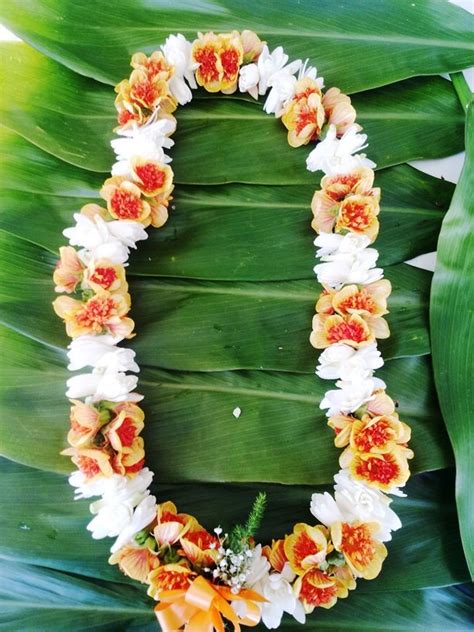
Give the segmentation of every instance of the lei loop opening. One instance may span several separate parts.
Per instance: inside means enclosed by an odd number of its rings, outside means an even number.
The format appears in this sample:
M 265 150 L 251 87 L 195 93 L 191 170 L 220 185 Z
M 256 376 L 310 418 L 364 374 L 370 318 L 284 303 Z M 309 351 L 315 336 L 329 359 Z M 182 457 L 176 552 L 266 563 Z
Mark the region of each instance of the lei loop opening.
M 70 371 L 92 368 L 68 380 L 66 396 L 72 401 L 68 447 L 63 451 L 79 469 L 69 477 L 77 498 L 99 497 L 89 506 L 94 517 L 87 527 L 94 538 L 115 537 L 109 561 L 130 577 L 148 585 L 148 594 L 157 602 L 156 615 L 163 630 L 224 630 L 224 619 L 231 628 L 257 625 L 260 620 L 269 628 L 279 627 L 284 611 L 302 623 L 316 607 L 329 608 L 355 588 L 357 578 L 372 579 L 378 575 L 387 553 L 384 543 L 401 524 L 386 494 L 399 494 L 409 477 L 410 427 L 400 420 L 383 381 L 372 374 L 384 364 L 375 340 L 390 336 L 385 318 L 391 286 L 376 263 L 379 252 L 369 245 L 377 238 L 380 190 L 374 186 L 374 164 L 360 151 L 367 146 L 349 97 L 333 87 L 323 93 L 323 80 L 314 68 L 298 60 L 291 62 L 280 46 L 272 52 L 251 30 L 224 34 L 202 33 L 191 44 L 181 34 L 169 36 L 164 45 L 150 56 L 138 52 L 131 58 L 132 74 L 117 85 L 118 137 L 111 142 L 118 159 L 100 192 L 105 205 L 87 204 L 74 217 L 76 225 L 63 231 L 70 245 L 62 248 L 54 276 L 56 291 L 64 294 L 52 303 L 72 339 L 68 353 Z M 265 95 L 264 111 L 281 119 L 292 147 L 316 143 L 306 160 L 307 170 L 325 173 L 311 203 L 319 264 L 313 269 L 323 289 L 316 303 L 310 343 L 322 351 L 316 373 L 321 379 L 336 380 L 336 388 L 326 392 L 321 404 L 335 433 L 335 446 L 342 449 L 339 472 L 335 476 L 334 495 L 313 493 L 310 509 L 318 524 L 295 524 L 292 533 L 263 547 L 252 538 L 264 513 L 265 495 L 260 493 L 246 522 L 225 535 L 219 526 L 210 533 L 191 515 L 180 513 L 171 500 L 157 504 L 149 489 L 154 474 L 145 465 L 144 443 L 140 435 L 145 423 L 137 387 L 135 352 L 117 345 L 133 335 L 134 323 L 127 315 L 131 305 L 125 271 L 130 249 L 147 237 L 146 226 L 160 227 L 166 222 L 174 181 L 167 150 L 177 125 L 172 111 L 189 102 L 198 85 L 210 92 L 248 93 L 255 98 Z

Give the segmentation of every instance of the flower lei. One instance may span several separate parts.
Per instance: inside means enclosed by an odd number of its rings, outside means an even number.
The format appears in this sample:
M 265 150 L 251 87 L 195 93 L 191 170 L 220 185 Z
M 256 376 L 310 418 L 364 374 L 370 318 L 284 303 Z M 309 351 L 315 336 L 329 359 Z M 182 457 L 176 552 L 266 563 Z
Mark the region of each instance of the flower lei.
M 317 607 L 329 608 L 356 586 L 356 578 L 373 579 L 378 575 L 387 552 L 384 542 L 391 539 L 391 531 L 402 527 L 386 494 L 399 494 L 409 476 L 410 428 L 400 420 L 383 382 L 372 373 L 384 364 L 375 340 L 390 336 L 385 316 L 391 287 L 376 264 L 378 252 L 369 246 L 377 237 L 380 189 L 373 187 L 375 164 L 359 151 L 367 146 L 349 97 L 333 87 L 322 94 L 323 81 L 314 68 L 298 60 L 290 63 L 281 46 L 271 52 L 254 32 L 200 35 L 192 44 L 180 35 L 170 35 L 163 46 L 149 57 L 139 52 L 131 57 L 132 75 L 117 85 L 118 137 L 110 142 L 118 158 L 100 192 L 107 208 L 87 203 L 75 217 L 76 225 L 63 231 L 71 245 L 62 248 L 54 276 L 57 292 L 67 293 L 52 303 L 72 339 L 68 353 L 70 371 L 92 367 L 92 371 L 69 378 L 67 395 L 72 401 L 68 447 L 64 451 L 79 469 L 69 477 L 77 498 L 100 497 L 89 506 L 94 517 L 88 526 L 93 538 L 116 537 L 109 560 L 127 575 L 148 585 L 148 594 L 158 602 L 155 612 L 163 630 L 224 630 L 224 618 L 236 630 L 262 622 L 269 628 L 277 628 L 285 611 L 301 622 Z M 164 149 L 172 148 L 176 121 L 171 112 L 190 101 L 198 85 L 210 92 L 247 92 L 254 98 L 267 94 L 263 109 L 281 119 L 292 147 L 316 143 L 306 161 L 308 170 L 325 172 L 311 203 L 319 263 L 314 269 L 323 290 L 317 301 L 310 342 L 317 349 L 323 349 L 316 372 L 321 379 L 337 380 L 336 389 L 327 391 L 319 407 L 327 410 L 328 424 L 335 432 L 335 446 L 343 448 L 333 494 L 313 494 L 310 508 L 320 525 L 296 524 L 292 533 L 262 548 L 252 537 L 262 516 L 265 499 L 260 494 L 245 525 L 238 525 L 227 535 L 218 527 L 211 533 L 169 501 L 158 504 L 149 490 L 153 475 L 144 465 L 143 412 L 137 404 L 143 397 L 134 391 L 137 384 L 135 353 L 116 344 L 133 335 L 134 322 L 126 316 L 131 306 L 125 270 L 130 249 L 147 237 L 146 226 L 161 227 L 167 220 L 174 176 Z

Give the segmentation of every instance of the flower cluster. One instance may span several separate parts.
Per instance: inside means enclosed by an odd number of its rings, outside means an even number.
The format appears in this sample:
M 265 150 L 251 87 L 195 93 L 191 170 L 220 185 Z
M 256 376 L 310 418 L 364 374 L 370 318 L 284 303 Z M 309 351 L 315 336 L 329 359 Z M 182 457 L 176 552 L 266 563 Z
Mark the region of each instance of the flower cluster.
M 385 317 L 391 286 L 377 266 L 378 251 L 370 246 L 379 232 L 380 190 L 374 186 L 374 163 L 360 151 L 368 145 L 349 97 L 334 87 L 323 93 L 324 81 L 307 61 L 290 61 L 281 46 L 272 51 L 253 31 L 201 34 L 191 43 L 180 34 L 170 36 L 157 52 L 133 54 L 131 75 L 116 86 L 117 136 L 111 143 L 117 159 L 100 192 L 104 204 L 86 204 L 74 217 L 75 225 L 62 231 L 70 244 L 62 248 L 54 276 L 55 290 L 62 295 L 52 303 L 72 340 L 68 349 L 69 371 L 82 371 L 68 380 L 66 396 L 71 400 L 69 446 L 61 453 L 71 458 L 77 469 L 69 478 L 77 498 L 96 499 L 89 505 L 93 517 L 87 527 L 93 538 L 116 537 L 109 560 L 127 576 L 148 585 L 148 594 L 158 602 L 154 611 L 163 630 L 220 630 L 257 625 L 261 619 L 268 629 L 278 628 L 285 612 L 300 622 L 317 607 L 329 608 L 355 588 L 357 578 L 372 579 L 378 575 L 387 552 L 384 543 L 401 524 L 386 494 L 400 494 L 409 476 L 410 428 L 399 418 L 384 382 L 373 374 L 384 364 L 376 342 L 390 335 Z M 172 112 L 192 100 L 192 91 L 199 87 L 209 92 L 247 92 L 255 99 L 265 95 L 264 111 L 282 120 L 290 146 L 314 145 L 306 160 L 307 170 L 325 173 L 311 203 L 319 264 L 313 269 L 323 289 L 316 303 L 310 343 L 322 351 L 316 373 L 321 379 L 338 380 L 321 402 L 340 449 L 340 472 L 335 475 L 334 494 L 313 494 L 310 509 L 319 524 L 296 523 L 291 534 L 263 548 L 253 537 L 262 516 L 266 498 L 260 494 L 245 525 L 236 525 L 228 536 L 220 527 L 209 533 L 193 515 L 180 513 L 170 500 L 159 504 L 149 490 L 154 474 L 146 467 L 143 437 L 144 413 L 137 404 L 143 397 L 136 392 L 138 367 L 134 352 L 118 345 L 134 335 L 134 322 L 128 315 L 131 304 L 125 272 L 131 249 L 148 236 L 145 228 L 164 226 L 174 186 L 169 154 L 177 124 Z

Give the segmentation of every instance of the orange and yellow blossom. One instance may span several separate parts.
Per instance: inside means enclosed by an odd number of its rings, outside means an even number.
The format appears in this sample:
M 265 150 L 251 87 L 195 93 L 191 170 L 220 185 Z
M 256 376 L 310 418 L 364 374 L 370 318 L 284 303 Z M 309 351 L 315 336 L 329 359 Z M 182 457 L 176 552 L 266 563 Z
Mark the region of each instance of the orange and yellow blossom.
M 189 530 L 180 538 L 179 542 L 181 546 L 180 554 L 185 556 L 192 564 L 203 567 L 215 564 L 218 555 L 219 541 L 217 537 L 211 534 L 198 524 L 191 523 Z
M 307 77 L 296 82 L 294 97 L 286 104 L 281 117 L 283 123 L 288 130 L 288 144 L 293 147 L 298 147 L 318 138 L 325 119 L 324 109 L 321 98 L 321 91 L 318 85 L 313 79 Z
M 163 592 L 178 590 L 181 591 L 186 591 L 197 576 L 195 572 L 191 571 L 187 566 L 179 564 L 167 564 L 158 567 L 150 572 L 147 579 L 149 586 L 147 594 L 158 602 Z
M 326 91 L 322 99 L 322 104 L 324 108 L 326 119 L 328 125 L 334 124 L 336 128 L 337 136 L 342 136 L 347 130 L 356 120 L 356 112 L 351 103 L 350 97 L 342 93 L 339 88 L 333 87 Z
M 165 224 L 168 218 L 168 209 L 169 203 L 172 197 L 167 194 L 160 194 L 148 200 L 150 207 L 151 211 L 150 216 L 150 222 L 152 227 L 159 228 Z
M 347 584 L 341 581 L 341 579 L 330 575 L 326 572 L 314 567 L 306 571 L 302 576 L 298 577 L 294 585 L 295 596 L 302 602 L 305 611 L 308 615 L 317 607 L 328 609 L 334 606 L 339 597 L 346 597 L 348 593 Z
M 59 248 L 60 258 L 57 264 L 53 276 L 53 280 L 55 284 L 55 291 L 70 293 L 74 292 L 77 286 L 82 280 L 84 269 L 84 265 L 79 258 L 75 249 L 69 246 Z
M 111 462 L 114 454 L 107 447 L 103 448 L 71 447 L 62 451 L 61 455 L 70 456 L 72 461 L 77 467 L 88 479 L 92 479 L 99 475 L 110 477 L 114 472 Z
M 380 280 L 366 285 L 359 286 L 354 284 L 348 285 L 337 291 L 329 287 L 325 287 L 316 304 L 316 312 L 323 314 L 329 314 L 337 313 L 342 316 L 346 316 L 352 314 L 358 314 L 364 317 L 379 317 L 388 313 L 387 304 L 387 298 L 391 292 L 391 282 L 385 279 Z
M 144 441 L 142 437 L 135 437 L 129 446 L 123 446 L 120 451 L 115 452 L 112 458 L 112 465 L 115 472 L 122 475 L 132 476 L 140 471 L 144 466 L 145 460 Z
M 113 293 L 117 293 L 128 294 L 128 286 L 125 275 L 125 270 L 123 264 L 115 264 L 106 259 L 99 259 L 91 262 L 84 272 L 83 287 L 92 290 L 97 293 L 105 291 Z
M 349 231 L 358 234 L 364 234 L 368 236 L 372 242 L 376 239 L 379 229 L 379 222 L 377 218 L 380 211 L 379 200 L 375 197 L 371 195 L 350 195 L 341 202 L 336 219 L 335 231 L 340 233 Z
M 154 570 L 160 566 L 160 561 L 157 552 L 151 550 L 146 546 L 131 545 L 126 545 L 110 556 L 108 561 L 110 565 L 118 564 L 120 570 L 127 576 L 142 583 L 146 583 L 150 572 Z
M 151 210 L 148 202 L 142 199 L 142 192 L 138 186 L 123 176 L 113 176 L 105 181 L 100 193 L 101 197 L 107 201 L 107 208 L 110 214 L 114 219 L 121 220 L 133 220 L 142 223 L 146 228 L 150 223 L 150 216 Z
M 365 523 L 358 521 L 350 523 L 343 523 L 339 522 L 335 523 L 331 526 L 331 538 L 335 549 L 343 554 L 347 564 L 355 577 L 361 577 L 368 580 L 373 579 L 379 575 L 383 562 L 387 555 L 387 550 L 384 544 L 372 536 L 380 530 L 380 524 L 375 522 L 371 523 Z
M 185 535 L 191 527 L 195 527 L 198 523 L 194 517 L 187 514 L 179 513 L 174 503 L 168 501 L 157 505 L 157 523 L 153 532 L 156 540 L 160 546 L 165 545 L 172 545 Z
M 330 550 L 327 539 L 327 529 L 321 525 L 318 525 L 313 527 L 304 523 L 299 523 L 294 526 L 292 534 L 285 537 L 284 546 L 284 552 L 290 564 L 291 569 L 298 575 L 304 574 L 306 570 L 325 561 L 326 555 Z
M 410 472 L 408 464 L 408 459 L 413 458 L 413 451 L 402 445 L 396 444 L 389 452 L 379 453 L 367 453 L 355 452 L 349 445 L 340 456 L 339 463 L 342 468 L 349 468 L 351 474 L 354 479 L 363 481 L 370 486 L 384 491 L 388 491 L 393 487 L 404 486 L 410 476 Z
M 52 303 L 56 314 L 65 321 L 67 334 L 72 338 L 85 334 L 94 333 L 109 333 L 113 335 L 120 335 L 127 338 L 131 337 L 134 326 L 133 320 L 125 316 L 130 308 L 130 296 L 126 294 L 111 294 L 104 292 L 90 298 L 85 302 L 80 301 L 64 296 L 59 297 Z
M 272 540 L 271 548 L 268 544 L 262 548 L 262 554 L 267 558 L 271 565 L 273 569 L 280 573 L 283 569 L 288 559 L 285 552 L 285 539 L 280 539 L 276 540 Z
M 88 405 L 79 400 L 71 400 L 72 405 L 70 411 L 70 422 L 71 426 L 67 438 L 69 444 L 74 447 L 80 447 L 90 443 L 99 431 L 103 424 L 99 410 L 92 405 Z
M 131 160 L 132 171 L 134 176 L 135 184 L 146 197 L 153 197 L 160 194 L 169 195 L 173 188 L 173 172 L 170 166 L 157 161 L 136 157 Z
M 174 72 L 174 68 L 166 62 L 166 59 L 161 51 L 155 51 L 148 57 L 142 52 L 133 53 L 130 64 L 132 68 L 140 70 L 146 73 L 149 79 L 153 79 L 157 78 L 161 80 L 168 81 L 172 76 Z
M 112 409 L 116 416 L 107 424 L 102 433 L 116 452 L 124 451 L 133 446 L 136 439 L 144 427 L 144 414 L 140 407 L 131 402 L 124 402 Z
M 312 323 L 312 331 L 310 337 L 310 342 L 313 347 L 317 349 L 323 349 L 335 343 L 344 343 L 357 349 L 373 342 L 376 337 L 388 337 L 389 333 L 377 335 L 369 325 L 367 321 L 357 314 L 351 314 L 350 316 L 315 314 Z
M 261 40 L 256 33 L 250 30 L 246 29 L 242 31 L 240 36 L 241 38 L 243 50 L 243 63 L 251 63 L 257 61 L 261 53 L 266 42 Z
M 410 440 L 411 434 L 411 428 L 405 423 L 400 421 L 396 413 L 390 416 L 386 415 L 372 417 L 366 414 L 360 419 L 355 419 L 352 425 L 350 439 L 350 445 L 353 450 L 365 453 L 382 453 L 389 452 L 394 449 L 397 444 L 406 444 Z
M 236 30 L 231 33 L 223 34 L 216 34 L 209 32 L 204 34 L 200 33 L 198 38 L 192 43 L 192 59 L 199 64 L 195 74 L 198 84 L 210 92 L 222 92 L 228 95 L 236 91 L 239 70 L 243 60 L 244 51 L 241 36 Z

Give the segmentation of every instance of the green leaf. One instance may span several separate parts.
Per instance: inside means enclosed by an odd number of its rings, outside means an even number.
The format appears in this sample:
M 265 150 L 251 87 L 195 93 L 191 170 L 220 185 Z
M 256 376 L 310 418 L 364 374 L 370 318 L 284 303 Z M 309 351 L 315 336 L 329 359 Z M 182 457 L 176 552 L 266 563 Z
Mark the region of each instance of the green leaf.
M 23 0 L 21 4 L 13 0 L 4 0 L 1 11 L 2 21 L 21 37 L 51 57 L 79 72 L 109 83 L 116 83 L 126 74 L 129 56 L 137 50 L 151 51 L 158 48 L 170 33 L 182 32 L 189 40 L 195 39 L 197 31 L 226 31 L 251 28 L 267 41 L 271 49 L 282 45 L 292 58 L 309 58 L 326 80 L 327 86 L 336 85 L 346 92 L 355 92 L 392 82 L 415 75 L 433 74 L 460 69 L 474 64 L 474 52 L 472 42 L 473 18 L 468 13 L 446 3 L 433 0 L 395 3 L 389 0 L 360 0 L 356 3 L 336 3 L 331 0 L 319 0 L 317 4 L 290 0 L 259 4 L 249 0 L 183 0 L 177 4 L 159 0 L 121 0 L 120 5 L 112 9 L 106 0 L 72 3 L 65 0 Z
M 474 264 L 474 112 L 472 103 L 467 115 L 466 138 L 466 161 L 449 210 L 443 223 L 438 244 L 438 255 L 431 298 L 431 320 L 435 377 L 443 415 L 454 450 L 457 470 L 456 485 L 456 495 L 464 549 L 474 579 L 474 498 L 472 493 L 474 454 L 474 393 L 472 381 L 472 371 L 474 356 L 473 316 L 474 294 L 473 276 Z
M 272 186 L 234 184 L 222 186 L 177 186 L 170 219 L 162 229 L 149 232 L 149 237 L 133 254 L 130 269 L 132 274 L 231 280 L 275 280 L 313 278 L 314 252 L 309 206 L 315 186 L 306 185 Z M 0 129 L 0 168 L 3 174 L 3 186 L 0 190 L 0 227 L 55 252 L 66 242 L 61 231 L 73 222 L 72 215 L 85 203 L 96 201 L 103 181 L 102 176 L 64 163 L 6 129 Z M 407 165 L 401 165 L 378 172 L 376 182 L 382 189 L 381 232 L 377 241 L 382 266 L 403 261 L 435 248 L 444 211 L 449 205 L 454 187 L 451 183 L 426 175 Z M 21 214 L 22 222 L 16 220 Z
M 220 481 L 243 482 L 263 481 L 290 484 L 328 484 L 337 470 L 338 450 L 334 448 L 332 434 L 326 425 L 326 416 L 317 408 L 328 385 L 311 375 L 258 371 L 200 372 L 192 373 L 145 369 L 140 374 L 139 389 L 145 396 L 144 405 L 147 421 L 144 433 L 148 463 L 160 481 Z M 71 469 L 70 461 L 58 453 L 66 444 L 68 405 L 64 395 L 66 379 L 70 376 L 65 369 L 64 352 L 50 348 L 7 329 L 1 329 L 1 345 L 6 372 L 1 381 L 0 396 L 5 419 L 15 420 L 14 424 L 0 425 L 0 447 L 2 454 L 17 461 L 45 469 L 65 472 Z M 398 359 L 386 363 L 379 376 L 387 382 L 389 391 L 398 400 L 401 417 L 413 427 L 412 446 L 416 455 L 411 467 L 416 472 L 437 469 L 450 465 L 452 461 L 449 443 L 436 403 L 429 356 Z M 238 406 L 243 412 L 237 421 L 231 413 Z M 237 435 L 239 444 L 228 453 Z
M 112 539 L 92 541 L 86 525 L 91 518 L 88 509 L 89 500 L 73 501 L 73 492 L 65 477 L 32 469 L 0 459 L 0 470 L 3 483 L 0 493 L 0 501 L 4 509 L 0 518 L 0 557 L 16 562 L 34 564 L 105 580 L 135 584 L 107 562 Z M 468 573 L 463 557 L 453 498 L 454 475 L 450 470 L 413 477 L 407 485 L 408 498 L 394 499 L 394 506 L 403 523 L 403 528 L 393 534 L 393 540 L 388 543 L 389 554 L 380 577 L 371 582 L 359 581 L 357 592 L 401 591 L 454 584 L 466 580 Z M 180 510 L 197 516 L 202 524 L 209 530 L 220 524 L 225 530 L 244 519 L 258 490 L 264 490 L 268 498 L 265 516 L 257 537 L 258 542 L 267 542 L 291 532 L 294 522 L 316 522 L 309 512 L 310 494 L 329 488 L 311 486 L 243 485 L 204 484 L 200 483 L 168 484 L 160 482 L 152 487 L 159 502 L 172 498 Z M 35 491 L 34 503 L 29 502 L 32 487 Z M 13 495 L 17 501 L 10 502 Z
M 96 171 L 110 171 L 113 160 L 109 143 L 115 123 L 112 89 L 89 79 L 79 76 L 21 43 L 3 43 L 0 47 L 3 64 L 0 79 L 5 87 L 0 102 L 3 124 L 45 150 L 72 164 Z M 177 110 L 178 129 L 174 138 L 176 145 L 172 152 L 176 183 L 222 184 L 230 181 L 263 184 L 317 183 L 318 178 L 306 170 L 305 161 L 310 150 L 308 146 L 295 149 L 288 145 L 285 129 L 280 121 L 264 113 L 261 104 L 237 98 L 195 99 L 191 106 Z M 451 83 L 439 77 L 414 79 L 355 96 L 353 101 L 360 114 L 358 120 L 366 129 L 370 138 L 370 156 L 380 168 L 418 158 L 443 156 L 462 150 L 463 113 Z M 216 144 L 216 138 L 226 141 Z

